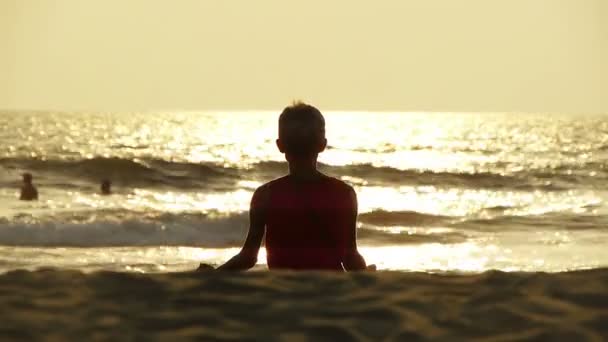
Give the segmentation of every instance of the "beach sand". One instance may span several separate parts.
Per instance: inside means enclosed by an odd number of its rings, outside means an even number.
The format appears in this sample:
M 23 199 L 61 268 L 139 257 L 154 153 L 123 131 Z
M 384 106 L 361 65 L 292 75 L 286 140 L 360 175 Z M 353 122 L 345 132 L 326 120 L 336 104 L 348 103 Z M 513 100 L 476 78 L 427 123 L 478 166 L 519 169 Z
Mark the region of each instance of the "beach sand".
M 472 340 L 479 341 L 602 341 L 608 339 L 608 269 L 602 269 L 564 273 L 513 273 L 491 272 L 473 275 L 437 275 L 420 273 L 372 272 L 355 274 L 274 272 L 258 271 L 243 273 L 191 273 L 147 274 L 100 272 L 88 274 L 74 271 L 48 269 L 36 271 L 13 271 L 0 276 L 0 335 L 2 340 L 113 340 L 177 341 L 186 340 L 217 341 L 239 340 L 244 341 L 406 341 L 427 340 L 450 341 Z

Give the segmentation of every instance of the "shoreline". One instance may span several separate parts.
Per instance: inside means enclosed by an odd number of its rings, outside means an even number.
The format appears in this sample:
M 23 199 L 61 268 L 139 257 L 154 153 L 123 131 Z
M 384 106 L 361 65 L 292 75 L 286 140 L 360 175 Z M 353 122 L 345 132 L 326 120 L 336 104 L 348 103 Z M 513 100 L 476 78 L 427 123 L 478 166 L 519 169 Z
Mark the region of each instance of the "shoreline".
M 478 274 L 492 270 L 507 272 L 549 272 L 554 273 L 602 268 L 608 267 L 599 245 L 590 248 L 586 245 L 578 245 L 568 251 L 558 246 L 530 252 L 525 244 L 507 253 L 506 248 L 496 248 L 490 249 L 468 243 L 458 244 L 433 244 L 378 246 L 360 245 L 359 249 L 369 264 L 375 264 L 378 270 L 408 272 Z M 114 247 L 46 247 L 0 246 L 0 274 L 18 269 L 35 270 L 42 268 L 54 267 L 60 270 L 78 270 L 88 273 L 100 271 L 128 272 L 152 274 L 193 270 L 201 263 L 218 266 L 240 251 L 240 247 L 218 248 L 210 248 L 179 246 L 136 246 Z M 258 269 L 265 269 L 266 257 L 264 247 L 258 254 Z

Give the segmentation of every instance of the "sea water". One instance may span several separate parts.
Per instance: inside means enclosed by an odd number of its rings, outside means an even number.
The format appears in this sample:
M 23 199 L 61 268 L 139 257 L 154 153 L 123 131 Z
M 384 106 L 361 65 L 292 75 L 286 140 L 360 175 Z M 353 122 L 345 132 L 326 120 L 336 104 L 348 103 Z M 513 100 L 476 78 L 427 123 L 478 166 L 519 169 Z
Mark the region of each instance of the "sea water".
M 507 271 L 564 271 L 608 266 L 608 169 L 608 116 L 583 116 L 548 114 L 326 112 L 328 147 L 318 158 L 321 170 L 354 186 L 359 200 L 358 242 L 363 255 L 381 269 L 436 272 L 480 272 L 491 269 Z M 278 112 L 53 113 L 53 112 L 0 112 L 0 271 L 46 267 L 144 272 L 166 272 L 193 269 L 201 262 L 219 264 L 237 252 L 247 233 L 247 211 L 252 193 L 260 184 L 284 175 L 288 169 L 276 146 Z M 21 173 L 30 171 L 41 196 L 37 202 L 18 201 Z M 112 181 L 113 195 L 101 196 L 98 189 L 103 178 Z M 259 260 L 265 261 L 263 248 Z

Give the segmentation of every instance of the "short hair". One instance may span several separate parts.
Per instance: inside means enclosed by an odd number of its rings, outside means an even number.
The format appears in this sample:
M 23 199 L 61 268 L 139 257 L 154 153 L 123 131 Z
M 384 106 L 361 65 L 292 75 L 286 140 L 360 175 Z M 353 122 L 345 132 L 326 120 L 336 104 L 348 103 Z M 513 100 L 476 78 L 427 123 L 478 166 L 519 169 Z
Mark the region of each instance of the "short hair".
M 33 177 L 31 173 L 23 173 L 22 176 L 24 181 L 29 182 L 31 182 L 33 179 Z
M 311 155 L 317 153 L 316 149 L 319 144 L 325 137 L 325 119 L 319 110 L 315 107 L 302 102 L 294 102 L 293 104 L 285 108 L 280 115 L 279 120 L 279 138 L 283 144 L 285 152 L 295 155 Z

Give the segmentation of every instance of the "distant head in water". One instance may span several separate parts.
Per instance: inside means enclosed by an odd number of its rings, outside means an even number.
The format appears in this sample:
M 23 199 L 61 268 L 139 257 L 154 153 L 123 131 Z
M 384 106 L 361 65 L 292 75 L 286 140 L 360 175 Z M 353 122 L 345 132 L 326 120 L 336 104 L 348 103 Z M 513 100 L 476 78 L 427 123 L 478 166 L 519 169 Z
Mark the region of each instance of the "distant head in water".
M 286 159 L 290 165 L 290 173 L 296 173 L 300 170 L 308 169 L 311 171 L 316 171 L 316 161 L 319 153 L 325 150 L 327 143 L 325 135 L 325 119 L 319 110 L 313 106 L 301 102 L 297 102 L 292 105 L 285 108 L 279 117 L 277 146 L 280 152 L 284 153 Z
M 102 180 L 100 188 L 102 196 L 103 195 L 110 195 L 111 193 L 111 183 L 109 180 L 105 179 L 103 180 Z
M 37 200 L 38 198 L 38 194 L 37 190 L 33 184 L 33 176 L 29 173 L 25 173 L 23 175 L 22 174 L 23 184 L 21 188 L 20 199 L 21 200 Z

